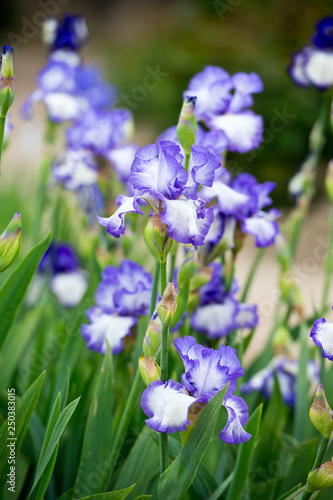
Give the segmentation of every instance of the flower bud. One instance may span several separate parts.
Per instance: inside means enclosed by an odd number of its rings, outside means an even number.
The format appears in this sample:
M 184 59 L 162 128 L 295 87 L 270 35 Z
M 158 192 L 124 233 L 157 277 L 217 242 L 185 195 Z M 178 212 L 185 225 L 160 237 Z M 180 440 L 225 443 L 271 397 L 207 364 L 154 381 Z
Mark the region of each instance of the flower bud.
M 196 101 L 196 97 L 190 97 L 186 96 L 182 107 L 177 127 L 177 135 L 178 139 L 186 154 L 191 154 L 191 146 L 195 144 L 197 133 L 197 123 L 194 110 Z
M 195 256 L 192 256 L 194 257 L 187 258 L 181 265 L 179 269 L 177 278 L 178 282 L 178 286 L 181 290 L 193 277 L 195 273 L 199 268 L 199 265 L 195 258 Z
M 148 357 L 144 354 L 140 356 L 139 360 L 139 364 L 138 368 L 141 376 L 147 387 L 150 383 L 154 381 L 160 380 L 160 368 L 157 364 L 154 359 L 146 358 Z
M 333 205 L 333 160 L 330 160 L 328 164 L 327 169 L 325 180 L 325 187 L 326 193 L 330 203 Z
M 306 491 L 312 492 L 329 488 L 333 486 L 333 461 L 327 462 L 323 464 L 318 468 L 308 474 L 307 482 Z
M 272 343 L 274 350 L 280 352 L 280 351 L 284 352 L 285 349 L 289 343 L 291 343 L 292 339 L 289 330 L 284 326 L 279 326 L 276 330 L 273 336 Z
M 165 290 L 162 298 L 157 307 L 157 311 L 160 319 L 163 326 L 167 328 L 171 325 L 177 306 L 176 295 L 175 288 L 172 282 L 169 282 Z
M 323 386 L 324 385 L 320 384 L 317 389 L 314 398 L 309 414 L 310 415 L 310 419 L 315 428 L 321 433 L 324 438 L 330 438 L 333 428 L 333 413 L 330 407 L 327 402 Z
M 204 267 L 200 269 L 194 274 L 194 275 L 191 281 L 191 291 L 196 290 L 200 288 L 207 283 L 212 279 L 213 269 L 212 267 Z
M 156 358 L 161 346 L 161 322 L 158 316 L 156 318 L 151 320 L 148 326 L 145 336 L 143 340 L 143 351 L 145 355 L 149 358 Z
M 20 213 L 16 213 L 10 222 L 6 229 L 0 237 L 0 272 L 5 270 L 13 264 L 17 258 L 19 254 L 21 245 L 21 218 Z
M 148 248 L 152 254 L 160 263 L 164 263 L 171 248 L 173 243 L 172 239 L 169 235 L 167 225 L 163 223 L 160 219 L 159 215 L 154 213 L 149 219 L 149 220 L 144 231 L 144 236 L 145 242 Z
M 14 96 L 14 85 L 13 62 L 13 48 L 5 44 L 2 48 L 2 60 L 1 64 L 0 87 L 0 117 L 4 118 L 13 102 Z

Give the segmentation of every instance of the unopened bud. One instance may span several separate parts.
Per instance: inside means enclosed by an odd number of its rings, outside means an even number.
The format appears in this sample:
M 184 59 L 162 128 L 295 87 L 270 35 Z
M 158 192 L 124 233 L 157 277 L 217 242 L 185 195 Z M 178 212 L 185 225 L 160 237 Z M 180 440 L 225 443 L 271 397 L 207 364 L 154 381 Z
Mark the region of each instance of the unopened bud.
M 325 188 L 327 196 L 331 204 L 333 205 L 333 160 L 331 160 L 328 164 L 325 180 Z
M 139 366 L 138 366 L 140 374 L 147 387 L 150 383 L 154 381 L 160 380 L 160 368 L 157 364 L 155 360 L 156 359 L 151 359 L 149 358 L 144 354 L 140 356 L 139 361 Z
M 190 97 L 186 96 L 184 100 L 179 119 L 177 127 L 177 135 L 178 139 L 186 154 L 191 154 L 191 146 L 195 144 L 197 133 L 197 123 L 194 108 L 195 110 L 196 97 Z
M 152 254 L 160 263 L 164 263 L 171 248 L 174 241 L 170 238 L 167 225 L 162 222 L 158 214 L 154 214 L 149 219 L 144 231 L 144 236 L 145 242 L 148 248 Z
M 16 213 L 13 218 L 10 222 L 6 229 L 0 237 L 0 272 L 4 271 L 13 264 L 16 260 L 19 254 L 21 245 L 21 218 L 20 213 Z
M 184 261 L 181 265 L 178 271 L 177 282 L 178 280 L 178 285 L 179 289 L 183 289 L 186 284 L 192 279 L 195 273 L 199 268 L 199 264 L 195 256 L 192 256 Z
M 145 355 L 149 358 L 156 358 L 161 346 L 161 331 L 162 325 L 159 317 L 157 316 L 156 318 L 151 320 L 148 326 L 145 336 L 143 340 L 143 351 Z
M 194 275 L 191 281 L 191 286 L 190 284 L 191 291 L 196 290 L 200 288 L 207 283 L 212 279 L 213 271 L 213 267 L 204 267 L 200 269 L 194 274 Z
M 289 330 L 284 326 L 279 326 L 276 330 L 273 336 L 272 343 L 273 347 L 275 351 L 280 351 L 282 348 L 283 352 L 287 346 L 292 340 Z
M 309 416 L 310 414 L 310 419 L 315 428 L 321 433 L 324 438 L 330 438 L 333 428 L 333 413 L 326 399 L 324 389 L 322 383 L 318 387 L 314 397 L 314 400 L 310 409 Z
M 169 282 L 164 292 L 161 300 L 158 305 L 157 310 L 160 319 L 163 326 L 167 328 L 171 325 L 177 306 L 176 295 L 175 288 L 172 282 Z
M 2 48 L 2 60 L 1 64 L 0 87 L 0 117 L 4 118 L 13 102 L 14 96 L 14 85 L 13 62 L 13 48 L 5 44 Z
M 329 488 L 333 486 L 333 461 L 330 461 L 323 464 L 318 468 L 308 474 L 307 482 L 306 491 L 313 492 L 319 490 L 323 490 Z

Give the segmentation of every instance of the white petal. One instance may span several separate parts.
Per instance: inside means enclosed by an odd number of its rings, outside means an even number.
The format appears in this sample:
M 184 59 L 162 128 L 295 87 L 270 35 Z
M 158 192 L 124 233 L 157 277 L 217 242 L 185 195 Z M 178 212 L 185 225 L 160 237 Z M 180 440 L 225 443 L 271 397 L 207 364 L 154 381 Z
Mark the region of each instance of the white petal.
M 87 289 L 88 285 L 86 274 L 81 271 L 75 271 L 73 272 L 69 272 L 59 273 L 54 276 L 51 280 L 51 289 L 61 304 L 67 307 L 73 307 L 79 303 L 83 297 Z
M 333 52 L 327 51 L 313 50 L 310 55 L 305 65 L 305 73 L 313 85 L 320 87 L 329 87 L 333 85 Z

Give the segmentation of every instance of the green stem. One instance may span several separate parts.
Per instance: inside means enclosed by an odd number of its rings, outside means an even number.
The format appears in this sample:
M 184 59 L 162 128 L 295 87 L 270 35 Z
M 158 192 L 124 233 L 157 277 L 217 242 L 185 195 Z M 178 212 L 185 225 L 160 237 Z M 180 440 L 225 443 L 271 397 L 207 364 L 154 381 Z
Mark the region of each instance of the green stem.
M 326 256 L 325 267 L 325 276 L 321 309 L 323 315 L 326 309 L 327 300 L 331 282 L 332 277 L 333 265 L 333 261 L 332 263 L 333 258 L 331 250 L 333 243 L 333 210 L 330 206 L 329 225 L 329 240 L 328 251 Z
M 160 265 L 159 261 L 155 258 L 155 264 L 153 277 L 153 281 L 151 297 L 149 315 L 149 320 L 150 320 L 155 310 L 156 306 L 156 300 L 158 288 L 159 277 L 160 269 Z
M 185 157 L 185 162 L 184 167 L 187 173 L 188 169 L 190 160 L 190 154 L 187 154 L 186 152 Z
M 5 128 L 6 117 L 0 116 L 0 173 L 1 171 L 1 162 L 3 147 L 4 132 Z
M 160 377 L 162 382 L 166 382 L 168 377 L 168 345 L 169 327 L 162 327 L 161 354 L 161 366 Z M 166 470 L 169 465 L 168 438 L 167 434 L 160 433 L 159 439 L 160 451 L 160 472 L 161 474 Z M 161 283 L 161 295 L 162 297 L 166 287 L 166 262 L 160 264 L 160 269 L 161 273 L 160 277 Z
M 122 416 L 118 427 L 116 433 L 110 453 L 108 462 L 107 466 L 108 470 L 106 471 L 109 478 L 109 482 L 108 487 L 110 487 L 110 482 L 113 470 L 116 464 L 131 418 L 133 414 L 133 410 L 140 388 L 142 382 L 141 377 L 139 370 L 137 370 L 135 376 Z
M 265 252 L 266 248 L 267 247 L 264 247 L 259 249 L 256 253 L 256 255 L 247 278 L 243 291 L 240 301 L 245 303 L 247 296 L 248 292 L 250 288 L 253 278 L 254 275 L 258 267 Z
M 312 468 L 311 471 L 313 471 L 319 467 L 322 463 L 327 447 L 329 442 L 329 438 L 326 438 L 322 436 L 321 439 L 318 449 L 316 457 Z M 306 490 L 307 484 L 301 498 L 301 500 L 305 500 L 309 499 L 314 492 L 310 490 L 310 492 Z

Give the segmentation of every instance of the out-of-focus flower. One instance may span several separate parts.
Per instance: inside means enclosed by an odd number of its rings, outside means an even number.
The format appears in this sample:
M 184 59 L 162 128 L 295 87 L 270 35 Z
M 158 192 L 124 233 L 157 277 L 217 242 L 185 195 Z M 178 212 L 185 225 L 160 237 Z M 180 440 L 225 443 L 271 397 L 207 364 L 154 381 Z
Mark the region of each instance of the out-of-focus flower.
M 73 248 L 69 245 L 65 243 L 52 243 L 39 264 L 36 278 L 29 291 L 28 300 L 28 305 L 33 305 L 36 301 L 44 285 L 45 280 L 49 280 L 49 285 L 52 292 L 56 297 L 61 305 L 69 308 L 74 307 L 80 303 L 88 287 L 88 281 L 87 274 L 79 266 L 78 258 Z
M 129 260 L 123 260 L 119 268 L 112 266 L 107 267 L 102 273 L 102 280 L 97 289 L 95 297 L 97 307 L 91 307 L 86 313 L 90 323 L 82 325 L 81 330 L 83 338 L 86 340 L 88 347 L 103 354 L 106 352 L 107 341 L 113 353 L 119 353 L 123 348 L 123 338 L 131 333 L 131 328 L 137 323 L 137 316 L 146 315 L 149 310 L 152 282 L 152 277 L 139 265 Z
M 223 131 L 228 141 L 227 150 L 234 152 L 244 153 L 258 147 L 262 140 L 263 124 L 263 118 L 247 108 L 253 105 L 252 94 L 263 91 L 263 84 L 259 76 L 254 73 L 248 74 L 241 72 L 231 76 L 221 68 L 213 66 L 206 66 L 203 71 L 194 76 L 189 83 L 188 89 L 184 92 L 184 96 L 192 96 L 197 98 L 196 109 L 197 120 L 204 122 L 210 129 Z
M 166 382 L 158 381 L 152 382 L 142 395 L 141 404 L 143 410 L 149 418 L 146 422 L 149 427 L 159 432 L 170 433 L 186 430 L 191 423 L 191 406 L 195 404 L 200 409 L 219 391 L 230 383 L 223 403 L 228 413 L 228 421 L 225 427 L 219 434 L 220 439 L 229 444 L 235 444 L 247 441 L 251 436 L 243 428 L 248 419 L 248 411 L 247 406 L 243 399 L 232 394 L 236 387 L 237 379 L 243 375 L 244 371 L 240 364 L 235 350 L 230 347 L 222 346 L 217 350 L 206 348 L 196 343 L 194 337 L 186 336 L 187 337 L 174 339 L 174 344 L 180 355 L 184 364 L 185 370 L 181 377 L 182 384 L 170 379 Z
M 110 218 L 98 217 L 100 224 L 106 227 L 108 233 L 116 237 L 125 232 L 124 217 L 126 213 L 133 212 L 142 214 L 139 204 L 149 203 L 154 212 L 159 214 L 161 221 L 167 225 L 170 237 L 182 243 L 190 243 L 201 246 L 213 220 L 213 208 L 206 209 L 205 203 L 199 195 L 198 190 L 200 185 L 212 186 L 215 170 L 219 168 L 221 162 L 204 147 L 192 146 L 188 173 L 184 168 L 179 146 L 170 141 L 161 141 L 158 146 L 151 144 L 138 150 L 131 168 L 131 172 L 128 183 L 133 196 L 129 197 L 120 194 L 116 200 L 118 209 Z
M 322 349 L 322 357 L 327 358 L 333 362 L 333 323 L 327 322 L 324 318 L 320 318 L 315 321 L 313 326 L 311 330 L 310 336 L 316 345 Z
M 325 90 L 333 85 L 333 17 L 329 17 L 321 20 L 316 26 L 316 30 L 312 38 L 312 45 L 304 47 L 298 52 L 293 55 L 292 61 L 289 67 L 289 73 L 294 82 L 299 85 L 305 87 L 312 85 L 319 90 Z
M 212 277 L 210 281 L 199 289 L 199 295 L 200 299 L 199 304 L 190 319 L 192 327 L 198 332 L 206 334 L 211 338 L 219 338 L 229 334 L 233 329 L 248 328 L 252 328 L 256 326 L 259 320 L 256 306 L 240 303 L 234 296 L 238 289 L 236 280 L 233 280 L 230 291 L 227 290 L 222 280 L 222 267 L 220 263 L 214 263 L 209 266 L 213 271 Z
M 298 370 L 298 360 L 289 358 L 283 355 L 274 358 L 267 367 L 257 373 L 249 380 L 241 386 L 241 393 L 246 394 L 255 391 L 260 391 L 263 396 L 268 399 L 271 397 L 273 391 L 275 376 L 277 377 L 282 397 L 285 403 L 290 406 L 294 406 L 296 397 L 296 378 Z M 309 381 L 318 384 L 319 382 L 320 370 L 318 364 L 313 360 L 309 360 L 307 367 L 307 376 Z

